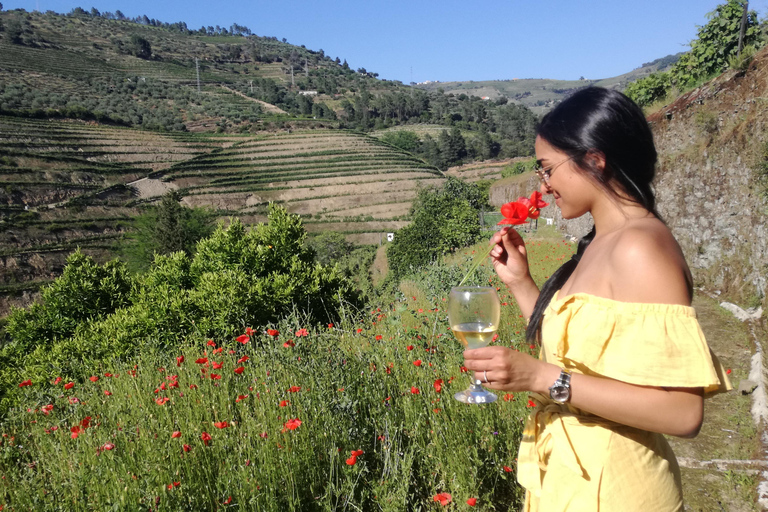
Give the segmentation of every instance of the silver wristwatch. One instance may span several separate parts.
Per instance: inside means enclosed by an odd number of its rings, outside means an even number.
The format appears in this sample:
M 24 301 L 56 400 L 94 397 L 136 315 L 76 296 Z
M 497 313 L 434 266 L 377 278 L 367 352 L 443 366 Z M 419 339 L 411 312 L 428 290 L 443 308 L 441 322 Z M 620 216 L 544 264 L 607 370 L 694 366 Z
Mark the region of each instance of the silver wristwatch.
M 551 399 L 556 402 L 562 404 L 568 402 L 571 396 L 571 390 L 570 386 L 571 372 L 563 368 L 558 378 L 555 382 L 549 389 Z

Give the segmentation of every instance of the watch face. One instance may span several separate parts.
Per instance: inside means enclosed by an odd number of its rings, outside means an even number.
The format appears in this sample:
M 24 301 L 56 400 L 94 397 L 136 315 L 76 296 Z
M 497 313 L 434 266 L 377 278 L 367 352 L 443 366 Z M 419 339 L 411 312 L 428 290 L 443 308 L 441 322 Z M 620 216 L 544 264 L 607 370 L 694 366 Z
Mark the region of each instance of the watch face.
M 566 402 L 570 396 L 570 391 L 569 387 L 563 385 L 559 385 L 555 384 L 550 390 L 550 395 L 553 400 L 560 403 Z

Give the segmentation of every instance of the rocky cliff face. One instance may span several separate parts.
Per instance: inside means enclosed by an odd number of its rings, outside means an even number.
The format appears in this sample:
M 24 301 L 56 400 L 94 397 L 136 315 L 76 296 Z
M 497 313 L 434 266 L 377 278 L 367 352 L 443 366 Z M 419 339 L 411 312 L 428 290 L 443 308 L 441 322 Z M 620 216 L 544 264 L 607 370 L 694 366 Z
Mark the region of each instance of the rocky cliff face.
M 659 163 L 655 185 L 658 209 L 680 243 L 691 267 L 697 285 L 722 294 L 731 300 L 747 306 L 765 305 L 768 286 L 768 182 L 760 170 L 768 160 L 768 48 L 759 53 L 746 72 L 729 71 L 699 88 L 688 93 L 649 117 L 659 154 Z M 491 203 L 497 206 L 527 194 L 539 186 L 536 176 L 521 176 L 498 183 L 491 190 Z M 583 236 L 591 227 L 591 219 L 562 220 L 556 208 L 549 206 L 542 213 L 542 217 L 553 217 L 557 226 L 571 236 Z

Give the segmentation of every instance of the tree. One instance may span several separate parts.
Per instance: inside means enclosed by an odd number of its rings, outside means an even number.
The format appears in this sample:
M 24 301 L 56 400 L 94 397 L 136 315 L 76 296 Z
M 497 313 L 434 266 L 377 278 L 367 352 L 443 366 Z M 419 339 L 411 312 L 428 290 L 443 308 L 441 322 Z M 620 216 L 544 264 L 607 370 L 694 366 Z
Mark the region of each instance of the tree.
M 128 48 L 130 54 L 143 59 L 147 59 L 151 58 L 152 53 L 152 49 L 150 43 L 145 39 L 137 34 L 132 34 Z
M 126 19 L 125 15 L 119 10 L 115 10 L 115 15 L 117 19 L 122 21 Z

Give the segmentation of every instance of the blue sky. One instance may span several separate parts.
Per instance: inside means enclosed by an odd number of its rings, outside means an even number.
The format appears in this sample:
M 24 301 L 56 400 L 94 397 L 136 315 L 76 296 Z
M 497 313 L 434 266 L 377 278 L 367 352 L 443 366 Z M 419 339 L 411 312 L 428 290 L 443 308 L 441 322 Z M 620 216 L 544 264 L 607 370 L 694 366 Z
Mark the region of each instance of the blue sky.
M 87 3 L 62 0 L 1 1 L 4 9 L 51 10 L 64 14 L 76 7 L 112 12 L 119 10 L 131 17 L 143 15 L 167 22 L 185 21 L 190 28 L 210 25 L 228 27 L 234 22 L 248 27 L 257 35 L 275 36 L 314 50 L 323 49 L 328 56 L 344 58 L 355 69 L 363 67 L 386 79 L 417 82 L 427 80 L 454 81 L 522 78 L 595 79 L 616 76 L 657 58 L 687 50 L 687 45 L 696 35 L 697 27 L 706 23 L 706 14 L 726 0 L 491 0 L 486 2 L 415 0 L 277 0 L 267 1 L 133 0 L 129 1 L 91 0 Z M 768 10 L 768 0 L 753 0 L 749 6 L 763 18 Z

